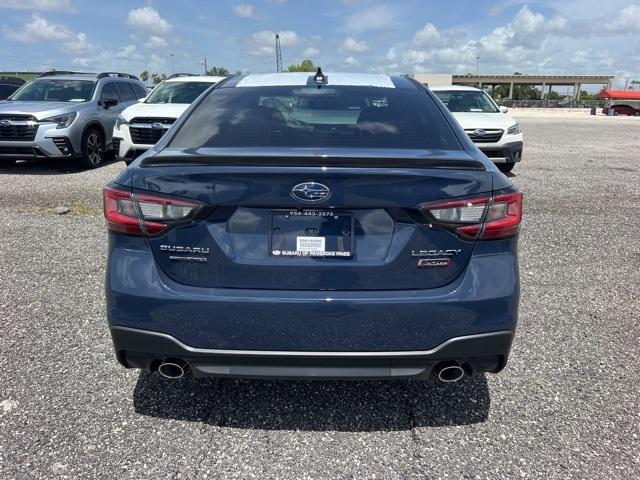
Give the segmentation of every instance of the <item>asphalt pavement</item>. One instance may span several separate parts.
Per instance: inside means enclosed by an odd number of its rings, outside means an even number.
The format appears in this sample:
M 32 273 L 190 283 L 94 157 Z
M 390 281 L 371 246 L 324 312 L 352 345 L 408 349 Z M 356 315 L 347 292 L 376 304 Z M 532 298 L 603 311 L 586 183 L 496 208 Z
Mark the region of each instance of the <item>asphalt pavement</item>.
M 638 212 L 640 208 L 640 118 L 574 116 L 570 117 L 528 114 L 520 118 L 526 141 L 524 161 L 514 169 L 512 179 L 525 193 L 525 213 L 520 245 L 522 288 L 520 324 L 509 364 L 501 374 L 469 378 L 456 384 L 410 381 L 384 382 L 200 380 L 169 381 L 147 373 L 121 368 L 115 361 L 105 320 L 103 286 L 106 243 L 100 188 L 125 167 L 117 162 L 93 171 L 79 171 L 71 164 L 31 163 L 0 169 L 0 479 L 82 478 L 129 479 L 199 478 L 474 479 L 640 479 L 640 252 Z M 69 206 L 69 214 L 56 215 L 54 207 Z

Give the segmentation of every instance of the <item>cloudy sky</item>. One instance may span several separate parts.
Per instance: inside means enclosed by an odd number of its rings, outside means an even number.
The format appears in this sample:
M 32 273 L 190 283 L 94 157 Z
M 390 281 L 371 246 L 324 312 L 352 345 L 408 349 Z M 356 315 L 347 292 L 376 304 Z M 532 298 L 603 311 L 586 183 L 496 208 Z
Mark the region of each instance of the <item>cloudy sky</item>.
M 326 70 L 408 73 L 420 72 L 457 73 L 475 72 L 477 56 L 481 73 L 610 73 L 618 75 L 618 85 L 624 84 L 624 78 L 640 79 L 640 1 L 556 0 L 522 1 L 449 0 L 445 2 L 428 2 L 421 0 L 216 0 L 153 0 L 0 0 L 0 70 L 83 69 L 88 70 L 115 69 L 138 73 L 145 69 L 154 72 L 199 72 L 204 56 L 210 65 L 221 65 L 233 71 L 268 72 L 275 69 L 273 32 L 280 32 L 285 66 L 309 57 Z

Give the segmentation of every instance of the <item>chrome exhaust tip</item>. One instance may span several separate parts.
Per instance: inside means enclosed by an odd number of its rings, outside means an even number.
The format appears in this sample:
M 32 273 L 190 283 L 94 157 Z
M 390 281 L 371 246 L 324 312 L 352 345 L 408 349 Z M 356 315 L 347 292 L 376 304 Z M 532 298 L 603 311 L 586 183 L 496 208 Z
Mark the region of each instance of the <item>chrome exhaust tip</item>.
M 178 379 L 182 378 L 185 374 L 186 368 L 186 362 L 181 360 L 173 359 L 163 361 L 158 368 L 158 373 L 163 377 L 169 379 Z
M 456 382 L 463 378 L 465 374 L 464 369 L 458 365 L 447 365 L 440 368 L 437 373 L 437 376 L 440 381 L 444 383 L 451 383 Z

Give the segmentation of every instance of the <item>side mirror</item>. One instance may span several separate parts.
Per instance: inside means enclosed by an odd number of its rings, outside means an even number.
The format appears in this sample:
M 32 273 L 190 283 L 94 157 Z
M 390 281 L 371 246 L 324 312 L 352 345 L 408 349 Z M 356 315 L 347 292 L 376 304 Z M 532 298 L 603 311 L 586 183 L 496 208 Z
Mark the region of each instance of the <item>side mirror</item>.
M 103 98 L 103 107 L 107 109 L 111 107 L 116 106 L 119 102 L 117 97 L 110 96 L 108 97 Z
M 505 106 L 500 106 L 499 108 L 502 113 L 508 113 L 509 109 Z

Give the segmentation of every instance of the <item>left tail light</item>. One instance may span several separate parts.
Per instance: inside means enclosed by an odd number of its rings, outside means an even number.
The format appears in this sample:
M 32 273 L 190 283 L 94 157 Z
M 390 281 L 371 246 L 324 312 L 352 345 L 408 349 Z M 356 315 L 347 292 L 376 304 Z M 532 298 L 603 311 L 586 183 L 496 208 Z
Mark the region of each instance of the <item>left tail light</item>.
M 468 240 L 492 240 L 512 237 L 518 234 L 522 217 L 522 192 L 516 191 L 489 196 L 420 205 L 420 210 L 430 222 L 453 231 L 462 238 Z
M 140 194 L 105 186 L 103 190 L 104 214 L 110 231 L 131 235 L 144 236 L 157 236 L 174 226 L 192 221 L 203 208 L 203 204 L 190 200 L 179 199 L 152 194 Z

